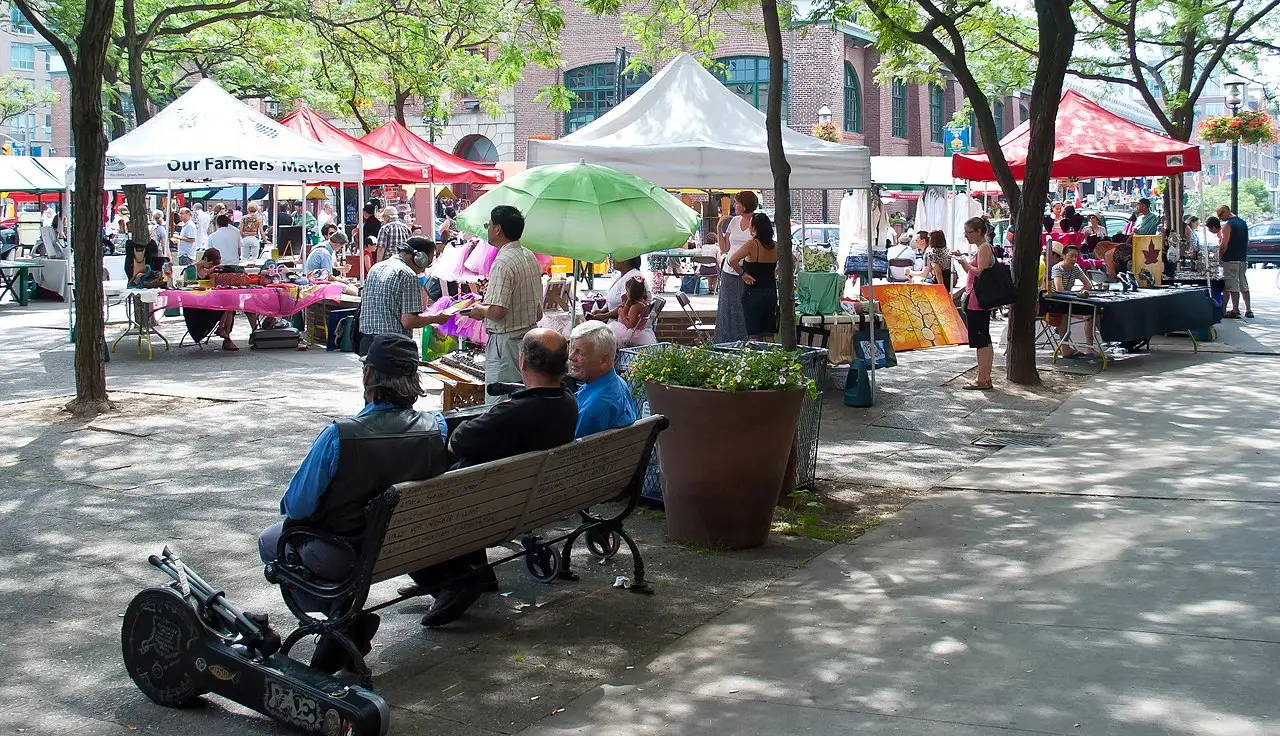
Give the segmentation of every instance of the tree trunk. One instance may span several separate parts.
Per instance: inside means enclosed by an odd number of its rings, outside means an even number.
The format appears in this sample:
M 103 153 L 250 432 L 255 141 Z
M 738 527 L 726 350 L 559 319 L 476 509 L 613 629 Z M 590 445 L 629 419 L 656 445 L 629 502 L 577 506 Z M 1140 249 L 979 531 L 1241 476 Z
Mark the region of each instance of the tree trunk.
M 405 109 L 407 102 L 411 96 L 409 91 L 397 90 L 395 94 L 394 105 L 394 115 L 396 120 L 403 125 L 408 125 L 405 113 Z
M 782 138 L 783 51 L 777 0 L 762 0 L 763 20 L 769 53 L 769 87 L 766 122 L 769 157 L 774 180 L 775 198 L 775 237 L 778 250 L 779 336 L 782 346 L 788 350 L 796 349 L 794 261 L 791 242 L 790 167 L 786 159 Z
M 136 125 L 141 125 L 151 118 L 150 98 L 144 82 L 142 51 L 137 38 L 135 0 L 123 0 L 122 12 L 125 23 L 125 45 L 129 91 L 133 106 Z M 144 244 L 152 241 L 150 208 L 147 202 L 146 185 L 127 185 L 123 189 L 130 212 L 130 223 L 131 241 Z M 162 256 L 169 255 L 166 243 L 158 243 Z
M 76 399 L 67 406 L 78 416 L 92 416 L 112 408 L 107 395 L 104 356 L 105 345 L 100 235 L 106 143 L 102 99 L 108 37 L 115 9 L 115 0 L 85 0 L 85 23 L 76 43 L 79 56 L 68 69 L 71 92 L 72 133 L 76 156 L 73 208 L 73 240 L 75 283 L 75 361 Z
M 1035 355 L 1035 323 L 1038 310 L 1038 265 L 1040 258 L 1043 208 L 1049 191 L 1050 172 L 1055 146 L 1056 121 L 1067 67 L 1073 50 L 1076 30 L 1068 4 L 1059 0 L 1035 0 L 1040 50 L 1031 97 L 1030 135 L 1020 206 L 1013 214 L 1016 228 L 1013 261 L 1017 299 L 1010 312 L 1006 376 L 1010 382 L 1026 385 L 1040 384 Z

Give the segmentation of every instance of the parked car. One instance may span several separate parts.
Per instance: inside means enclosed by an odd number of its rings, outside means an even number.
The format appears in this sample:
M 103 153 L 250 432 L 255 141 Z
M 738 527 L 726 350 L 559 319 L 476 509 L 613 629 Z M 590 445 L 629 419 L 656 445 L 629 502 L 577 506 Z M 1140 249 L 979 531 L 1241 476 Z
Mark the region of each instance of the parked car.
M 1249 265 L 1259 264 L 1280 265 L 1280 221 L 1267 221 L 1249 225 L 1249 242 L 1248 261 Z
M 803 239 L 800 226 L 795 226 L 792 231 L 792 242 L 811 246 L 824 245 L 833 249 L 838 248 L 840 240 L 840 226 L 836 224 L 825 223 L 815 224 L 806 223 L 803 228 Z

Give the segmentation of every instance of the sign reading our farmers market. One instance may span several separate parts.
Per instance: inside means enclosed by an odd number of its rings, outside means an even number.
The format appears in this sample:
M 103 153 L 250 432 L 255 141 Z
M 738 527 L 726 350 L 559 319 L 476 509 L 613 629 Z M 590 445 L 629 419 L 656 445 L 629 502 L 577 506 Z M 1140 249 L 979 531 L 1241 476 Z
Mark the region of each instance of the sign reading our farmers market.
M 165 166 L 171 172 L 215 172 L 254 171 L 273 172 L 278 170 L 287 173 L 314 174 L 342 174 L 341 165 L 336 163 L 323 163 L 316 161 L 272 161 L 250 160 L 235 158 L 217 158 L 207 157 L 202 159 L 186 160 L 169 160 Z

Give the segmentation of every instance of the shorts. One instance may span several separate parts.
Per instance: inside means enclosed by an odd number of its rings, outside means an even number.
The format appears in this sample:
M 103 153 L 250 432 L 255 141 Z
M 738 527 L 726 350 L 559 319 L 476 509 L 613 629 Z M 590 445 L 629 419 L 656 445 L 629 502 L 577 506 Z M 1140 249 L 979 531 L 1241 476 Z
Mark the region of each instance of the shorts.
M 1249 293 L 1249 286 L 1247 278 L 1248 264 L 1244 261 L 1222 261 L 1221 266 L 1225 282 L 1224 291 L 1228 293 Z
M 976 349 L 989 347 L 993 344 L 990 332 L 990 324 L 991 310 L 973 310 L 965 308 L 969 347 Z

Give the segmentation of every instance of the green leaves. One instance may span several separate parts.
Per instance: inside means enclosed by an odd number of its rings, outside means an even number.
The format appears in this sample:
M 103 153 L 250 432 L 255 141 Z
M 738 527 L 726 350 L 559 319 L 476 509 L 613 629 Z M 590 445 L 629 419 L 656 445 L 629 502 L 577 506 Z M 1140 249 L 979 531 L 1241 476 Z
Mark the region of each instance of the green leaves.
M 57 99 L 57 95 L 52 90 L 36 89 L 31 81 L 10 75 L 0 75 L 0 124 L 6 123 L 12 119 L 41 108 L 52 105 Z

